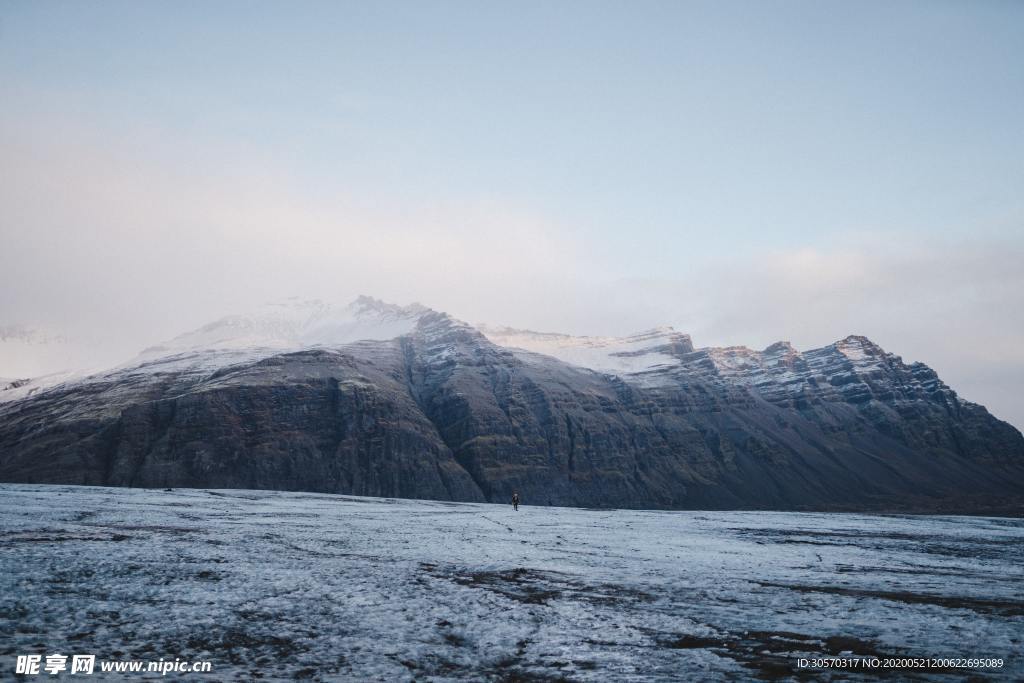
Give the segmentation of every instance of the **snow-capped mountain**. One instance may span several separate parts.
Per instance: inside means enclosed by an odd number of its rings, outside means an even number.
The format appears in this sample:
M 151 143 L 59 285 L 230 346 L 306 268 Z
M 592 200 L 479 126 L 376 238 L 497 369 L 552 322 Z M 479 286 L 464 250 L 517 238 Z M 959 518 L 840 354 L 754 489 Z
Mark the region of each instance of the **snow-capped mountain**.
M 693 351 L 693 345 L 689 335 L 678 333 L 670 327 L 661 327 L 625 337 L 583 337 L 552 333 L 542 333 L 505 327 L 493 327 L 481 325 L 480 330 L 496 345 L 548 355 L 574 365 L 644 383 L 656 383 L 672 369 L 680 366 L 680 357 Z
M 361 296 L 347 306 L 339 306 L 318 300 L 291 299 L 265 305 L 250 313 L 225 316 L 201 327 L 144 350 L 138 356 L 117 367 L 119 371 L 156 373 L 179 372 L 200 375 L 240 363 L 253 362 L 278 354 L 318 348 L 334 348 L 359 341 L 387 341 L 412 332 L 421 317 L 431 310 L 418 304 L 398 307 L 367 296 Z
M 681 508 L 699 507 L 964 510 L 1017 509 L 1024 500 L 1024 436 L 977 405 L 963 401 L 924 364 L 909 364 L 857 335 L 802 353 L 783 341 L 759 351 L 742 347 L 696 348 L 689 336 L 664 327 L 621 338 L 582 337 L 471 325 L 418 304 L 398 306 L 362 296 L 347 307 L 296 299 L 245 315 L 226 317 L 142 352 L 138 357 L 107 372 L 56 380 L 10 381 L 0 386 L 0 481 L 295 489 L 457 500 L 500 500 L 514 487 L 530 498 L 565 504 Z
M 515 350 L 543 354 L 573 365 L 616 376 L 630 383 L 649 388 L 678 386 L 697 381 L 722 387 L 742 387 L 771 402 L 782 404 L 818 399 L 855 402 L 870 399 L 874 387 L 882 393 L 893 391 L 893 400 L 913 400 L 919 396 L 935 394 L 952 403 L 962 400 L 939 380 L 931 369 L 920 363 L 904 365 L 901 358 L 885 351 L 865 337 L 853 335 L 824 347 L 800 353 L 787 341 L 777 342 L 760 351 L 741 346 L 695 348 L 689 335 L 664 327 L 624 337 L 584 337 L 499 327 L 479 326 L 492 343 Z M 897 385 L 887 381 L 894 373 L 901 376 Z
M 388 340 L 411 332 L 418 321 L 429 309 L 419 304 L 400 306 L 386 303 L 371 297 L 361 296 L 347 306 L 340 307 L 317 300 L 292 299 L 278 303 L 268 304 L 251 314 L 227 316 L 159 345 L 144 350 L 140 358 L 149 359 L 198 351 L 215 350 L 273 351 L 296 350 L 321 346 L 335 346 L 362 340 Z

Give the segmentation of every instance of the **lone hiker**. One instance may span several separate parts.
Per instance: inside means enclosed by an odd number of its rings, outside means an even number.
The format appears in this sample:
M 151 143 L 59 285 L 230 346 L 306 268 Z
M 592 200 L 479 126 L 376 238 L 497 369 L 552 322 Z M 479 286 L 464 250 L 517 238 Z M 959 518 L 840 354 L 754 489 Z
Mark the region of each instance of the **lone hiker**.
M 520 503 L 520 498 L 518 492 L 513 492 L 511 501 L 515 511 L 518 511 L 519 501 Z

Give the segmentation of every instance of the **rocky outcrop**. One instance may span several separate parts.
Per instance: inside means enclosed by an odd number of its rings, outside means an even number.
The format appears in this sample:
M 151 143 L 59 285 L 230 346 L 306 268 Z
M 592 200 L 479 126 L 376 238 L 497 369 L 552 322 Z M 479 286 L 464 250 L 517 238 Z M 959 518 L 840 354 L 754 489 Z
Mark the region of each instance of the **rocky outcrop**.
M 120 369 L 24 394 L 0 404 L 0 481 L 150 486 L 281 489 L 434 499 L 503 501 L 516 488 L 526 503 L 618 507 L 885 510 L 1019 513 L 1024 499 L 1024 439 L 1018 431 L 958 396 L 923 364 L 907 364 L 860 336 L 802 354 L 783 341 L 759 352 L 743 348 L 695 349 L 687 336 L 663 329 L 620 340 L 588 338 L 582 357 L 599 358 L 598 372 L 526 349 L 497 345 L 494 338 L 531 340 L 524 332 L 480 330 L 425 308 L 379 308 L 374 300 L 360 300 L 354 319 L 338 320 L 318 307 L 315 325 L 288 323 L 288 343 L 267 341 L 279 324 L 232 322 L 227 326 L 262 335 L 257 345 L 232 342 L 222 325 L 185 338 Z M 337 332 L 373 336 L 372 318 L 382 319 L 397 336 L 371 341 L 337 340 Z M 556 335 L 560 353 L 577 353 L 570 337 Z M 310 334 L 330 343 L 308 343 Z

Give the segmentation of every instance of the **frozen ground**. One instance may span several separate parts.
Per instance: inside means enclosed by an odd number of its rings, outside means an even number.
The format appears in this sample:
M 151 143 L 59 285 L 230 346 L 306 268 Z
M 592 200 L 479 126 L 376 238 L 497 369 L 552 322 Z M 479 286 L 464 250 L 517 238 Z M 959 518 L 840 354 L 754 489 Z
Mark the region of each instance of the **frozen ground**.
M 901 671 L 895 678 L 1007 680 L 1024 679 L 1024 568 L 1024 519 L 870 516 L 838 514 L 646 512 L 503 506 L 372 499 L 298 493 L 194 490 L 171 491 L 0 484 L 0 679 L 12 677 L 15 653 L 84 652 L 103 658 L 206 658 L 214 664 L 210 680 L 294 679 L 333 680 L 741 680 L 755 678 L 828 678 L 830 674 L 796 669 L 798 657 L 847 653 L 878 656 L 997 657 L 1006 660 L 1004 669 L 945 674 Z M 832 672 L 837 680 L 873 680 L 873 675 Z

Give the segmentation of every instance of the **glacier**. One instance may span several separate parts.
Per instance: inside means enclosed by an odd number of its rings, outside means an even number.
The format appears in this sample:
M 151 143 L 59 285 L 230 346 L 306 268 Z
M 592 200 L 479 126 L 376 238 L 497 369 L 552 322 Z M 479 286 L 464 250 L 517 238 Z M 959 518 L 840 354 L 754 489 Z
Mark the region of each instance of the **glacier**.
M 898 678 L 921 680 L 1019 680 L 1024 674 L 1021 641 L 1024 630 L 1024 520 L 1011 518 L 750 512 L 680 512 L 566 508 L 524 504 L 516 514 L 510 506 L 251 490 L 153 489 L 0 484 L 0 660 L 9 674 L 16 654 L 94 653 L 100 658 L 209 660 L 216 680 L 412 681 L 799 680 L 875 680 L 878 673 L 798 668 L 800 657 L 830 656 L 996 657 L 1005 661 L 1000 669 L 898 671 Z

